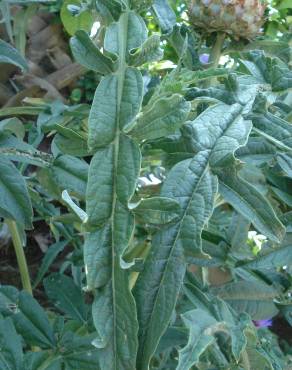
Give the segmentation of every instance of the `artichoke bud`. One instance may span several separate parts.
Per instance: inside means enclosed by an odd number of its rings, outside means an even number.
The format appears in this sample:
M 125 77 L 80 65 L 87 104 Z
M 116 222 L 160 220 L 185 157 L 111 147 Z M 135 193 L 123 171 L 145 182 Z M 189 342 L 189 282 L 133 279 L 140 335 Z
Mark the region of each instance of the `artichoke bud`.
M 248 39 L 253 39 L 259 34 L 264 21 L 264 13 L 266 6 L 259 0 L 191 0 L 189 8 L 189 19 L 194 28 L 203 33 L 222 32 L 229 34 L 232 38 L 237 39 L 241 38 Z

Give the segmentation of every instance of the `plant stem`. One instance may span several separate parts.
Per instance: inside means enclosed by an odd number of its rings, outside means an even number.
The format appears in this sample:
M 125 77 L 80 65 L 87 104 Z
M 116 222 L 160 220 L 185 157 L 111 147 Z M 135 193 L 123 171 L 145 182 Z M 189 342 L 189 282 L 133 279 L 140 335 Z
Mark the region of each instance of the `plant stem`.
M 6 219 L 5 221 L 9 229 L 12 239 L 15 252 L 16 256 L 22 283 L 23 289 L 30 293 L 32 296 L 32 289 L 28 268 L 26 258 L 24 252 L 20 234 L 15 221 Z
M 218 32 L 217 35 L 215 44 L 214 44 L 210 54 L 210 62 L 213 68 L 219 67 L 218 66 L 219 62 L 223 45 L 225 38 L 225 33 L 222 33 Z

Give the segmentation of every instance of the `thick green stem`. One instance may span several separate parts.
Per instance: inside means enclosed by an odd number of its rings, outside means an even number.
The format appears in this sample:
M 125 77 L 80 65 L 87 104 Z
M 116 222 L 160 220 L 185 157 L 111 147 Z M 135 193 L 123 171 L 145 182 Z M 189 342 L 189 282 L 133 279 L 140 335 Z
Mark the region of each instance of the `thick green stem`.
M 19 270 L 21 277 L 21 278 L 23 289 L 30 293 L 32 296 L 32 289 L 28 268 L 26 258 L 24 252 L 20 234 L 15 221 L 6 219 L 5 221 L 9 229 L 12 239 L 16 256 Z
M 219 67 L 218 66 L 219 62 L 223 45 L 225 38 L 225 33 L 219 33 L 218 31 L 217 35 L 215 44 L 214 44 L 210 54 L 210 58 L 209 62 L 210 62 L 213 68 Z

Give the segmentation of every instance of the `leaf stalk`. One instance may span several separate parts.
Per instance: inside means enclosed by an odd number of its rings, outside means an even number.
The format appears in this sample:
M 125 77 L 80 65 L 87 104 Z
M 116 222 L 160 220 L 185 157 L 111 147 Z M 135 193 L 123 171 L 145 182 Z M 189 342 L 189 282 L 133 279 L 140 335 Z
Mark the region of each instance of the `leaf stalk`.
M 14 248 L 17 260 L 19 270 L 21 278 L 23 289 L 25 290 L 32 295 L 33 295 L 31 283 L 28 269 L 27 262 L 24 252 L 20 234 L 17 225 L 15 221 L 8 219 L 5 220 L 5 221 L 9 229 L 11 235 Z

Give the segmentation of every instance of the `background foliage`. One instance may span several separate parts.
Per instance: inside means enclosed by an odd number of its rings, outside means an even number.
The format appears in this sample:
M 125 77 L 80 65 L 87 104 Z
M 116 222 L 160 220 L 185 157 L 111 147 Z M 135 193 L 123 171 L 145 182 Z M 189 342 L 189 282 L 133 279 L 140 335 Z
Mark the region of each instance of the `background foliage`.
M 0 290 L 0 369 L 18 370 L 157 369 L 288 369 L 291 365 L 291 323 L 292 143 L 291 0 L 268 2 L 263 32 L 254 41 L 225 39 L 217 66 L 205 57 L 214 51 L 216 36 L 200 34 L 189 25 L 184 1 L 140 1 L 100 0 L 93 2 L 0 0 L 2 19 L 0 33 L 0 218 L 1 285 Z

